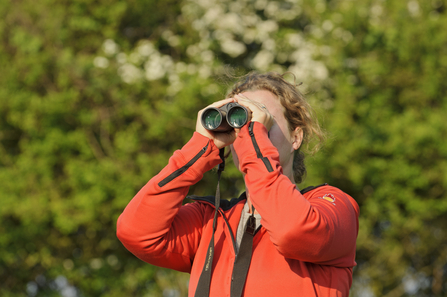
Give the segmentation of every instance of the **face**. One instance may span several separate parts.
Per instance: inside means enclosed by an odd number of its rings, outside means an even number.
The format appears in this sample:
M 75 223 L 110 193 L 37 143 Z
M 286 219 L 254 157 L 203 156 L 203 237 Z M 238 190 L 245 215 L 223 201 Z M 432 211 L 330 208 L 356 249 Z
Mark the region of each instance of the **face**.
M 267 109 L 274 119 L 274 123 L 269 132 L 269 138 L 272 143 L 278 150 L 280 158 L 280 163 L 283 169 L 283 173 L 289 176 L 293 177 L 293 163 L 294 151 L 298 149 L 301 144 L 302 138 L 302 130 L 298 128 L 294 131 L 290 132 L 288 123 L 284 116 L 284 108 L 274 94 L 265 90 L 259 90 L 255 91 L 251 91 L 242 93 L 243 95 L 252 100 L 260 103 L 266 106 Z M 233 158 L 235 165 L 239 168 L 238 160 L 232 146 L 231 146 Z

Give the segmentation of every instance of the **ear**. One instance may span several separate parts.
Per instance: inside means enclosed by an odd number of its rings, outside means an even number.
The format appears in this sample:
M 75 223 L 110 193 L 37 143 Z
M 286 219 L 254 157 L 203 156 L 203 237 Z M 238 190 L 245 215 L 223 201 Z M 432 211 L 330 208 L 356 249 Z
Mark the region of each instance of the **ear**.
M 303 138 L 303 129 L 302 131 L 301 127 L 296 127 L 294 131 L 291 134 L 292 143 L 292 147 L 294 151 L 299 149 L 301 145 Z

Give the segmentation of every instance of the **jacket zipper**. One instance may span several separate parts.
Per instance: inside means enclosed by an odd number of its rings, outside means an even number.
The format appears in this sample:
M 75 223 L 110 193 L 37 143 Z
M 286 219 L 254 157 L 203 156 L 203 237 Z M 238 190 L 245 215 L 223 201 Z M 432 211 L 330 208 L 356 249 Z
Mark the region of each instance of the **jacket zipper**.
M 268 171 L 269 172 L 273 172 L 273 169 L 271 164 L 268 158 L 264 157 L 261 152 L 256 140 L 253 130 L 254 122 L 250 122 L 248 129 L 249 130 L 249 134 L 251 138 L 257 157 L 261 159 L 265 165 Z
M 191 167 L 206 151 L 208 149 L 209 143 L 209 141 L 206 146 L 201 149 L 197 155 L 193 157 L 190 161 L 180 168 L 175 171 L 158 183 L 159 188 L 164 186 L 173 180 L 178 177 Z

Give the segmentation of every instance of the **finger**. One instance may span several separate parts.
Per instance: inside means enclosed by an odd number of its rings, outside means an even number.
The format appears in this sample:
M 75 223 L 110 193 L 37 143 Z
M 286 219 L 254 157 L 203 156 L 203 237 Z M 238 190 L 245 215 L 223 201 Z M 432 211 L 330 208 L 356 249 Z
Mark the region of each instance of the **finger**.
M 256 101 L 252 100 L 249 98 L 241 94 L 237 94 L 236 96 L 235 94 L 235 99 L 237 99 L 237 102 L 240 103 L 246 103 L 255 106 L 259 109 L 263 111 L 266 111 L 267 109 L 265 105 Z M 243 105 L 245 104 L 240 104 Z
M 271 114 L 263 103 L 256 101 L 254 101 L 246 97 L 244 98 L 240 95 L 242 94 L 238 94 L 233 97 L 237 100 L 237 103 L 247 108 L 251 111 L 252 117 L 251 116 L 251 121 L 256 121 L 262 123 L 268 129 L 270 129 L 273 123 L 274 119 L 273 115 Z
M 246 102 L 254 103 L 256 101 L 254 101 L 247 97 L 241 94 L 237 94 L 233 97 L 239 101 Z

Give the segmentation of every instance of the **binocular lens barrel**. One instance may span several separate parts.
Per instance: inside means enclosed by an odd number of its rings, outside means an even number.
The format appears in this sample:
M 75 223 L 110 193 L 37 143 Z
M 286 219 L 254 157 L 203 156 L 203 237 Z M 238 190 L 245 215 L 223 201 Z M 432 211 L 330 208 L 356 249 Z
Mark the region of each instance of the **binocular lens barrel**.
M 234 128 L 239 128 L 246 124 L 247 120 L 247 113 L 245 109 L 237 106 L 235 106 L 228 112 L 227 116 L 227 120 L 230 126 Z
M 223 132 L 230 131 L 235 128 L 239 128 L 245 125 L 249 120 L 250 114 L 246 108 L 236 103 L 227 103 L 227 104 L 219 108 L 210 107 L 205 110 L 202 115 L 202 124 L 207 130 L 219 132 Z
M 209 130 L 213 130 L 217 128 L 221 124 L 222 120 L 222 116 L 221 112 L 217 109 L 211 108 L 207 108 L 204 112 L 202 116 L 202 124 L 205 128 Z

